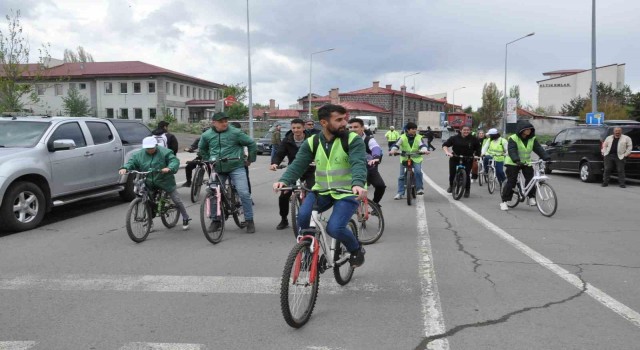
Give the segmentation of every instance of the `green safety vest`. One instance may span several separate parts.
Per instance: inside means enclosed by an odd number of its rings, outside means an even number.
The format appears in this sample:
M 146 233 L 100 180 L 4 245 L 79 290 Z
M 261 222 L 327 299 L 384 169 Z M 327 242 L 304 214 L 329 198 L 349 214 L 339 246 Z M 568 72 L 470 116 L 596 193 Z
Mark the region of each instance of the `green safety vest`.
M 489 140 L 489 145 L 487 150 L 487 154 L 493 157 L 493 159 L 497 162 L 504 162 L 505 157 L 504 152 L 504 144 L 508 141 L 500 136 L 499 138 L 494 141 L 495 140 Z
M 319 136 L 315 135 L 307 139 L 310 148 L 315 155 L 314 161 L 316 165 L 315 178 L 315 183 L 311 190 L 317 191 L 321 194 L 326 194 L 328 189 L 338 189 L 352 190 L 352 182 L 351 165 L 349 159 L 349 155 L 342 147 L 342 140 L 339 138 L 335 138 L 328 156 L 321 145 L 318 144 L 318 151 L 314 150 L 314 143 L 313 139 Z M 330 192 L 331 196 L 335 199 L 340 199 L 355 195 L 344 193 L 336 193 Z M 359 135 L 350 132 L 348 140 L 349 145 Z
M 509 137 L 511 140 L 515 141 L 517 145 L 520 162 L 526 165 L 531 165 L 531 155 L 535 141 L 535 136 L 529 139 L 528 143 L 526 147 L 525 146 L 520 138 L 517 134 L 515 134 Z M 507 153 L 504 164 L 507 165 L 516 165 L 516 164 Z
M 393 130 L 394 131 L 388 131 L 385 135 L 385 136 L 388 141 L 389 142 L 393 142 L 398 140 L 400 136 L 400 135 L 397 131 Z
M 400 138 L 402 141 L 400 146 L 400 150 L 406 152 L 418 152 L 422 141 L 422 135 L 416 134 L 414 141 L 412 146 L 410 148 L 407 135 L 403 134 Z M 412 156 L 413 162 L 418 163 L 422 163 L 423 159 L 422 155 L 418 156 Z M 408 157 L 401 157 L 399 161 L 404 162 L 408 160 Z

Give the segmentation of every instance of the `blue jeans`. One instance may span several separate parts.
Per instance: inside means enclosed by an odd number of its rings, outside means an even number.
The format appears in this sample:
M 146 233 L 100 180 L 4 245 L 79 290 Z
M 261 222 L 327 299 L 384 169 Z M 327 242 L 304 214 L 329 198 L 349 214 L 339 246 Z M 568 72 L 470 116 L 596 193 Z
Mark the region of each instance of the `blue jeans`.
M 423 179 L 421 169 L 421 163 L 413 162 L 413 170 L 414 170 L 416 190 L 423 190 Z M 405 190 L 405 170 L 406 166 L 401 163 L 400 166 L 400 174 L 398 180 L 398 194 L 404 194 Z
M 506 176 L 503 168 L 504 162 L 496 162 L 498 161 L 494 162 L 496 173 L 496 177 L 498 180 L 501 185 L 505 180 Z M 483 158 L 485 173 L 487 173 L 488 172 L 489 160 L 493 158 L 492 156 L 486 156 Z
M 318 211 L 321 213 L 333 206 L 333 210 L 326 227 L 327 233 L 332 237 L 343 243 L 350 253 L 356 251 L 360 248 L 360 244 L 352 232 L 347 227 L 349 221 L 358 208 L 359 204 L 355 197 L 348 197 L 337 200 L 329 195 L 320 195 L 318 198 Z M 316 195 L 312 192 L 308 192 L 299 210 L 298 217 L 298 227 L 301 229 L 306 229 L 310 227 L 311 216 L 314 204 L 316 200 Z
M 229 176 L 239 195 L 241 200 L 245 216 L 245 220 L 253 220 L 253 212 L 251 195 L 249 189 L 246 171 L 244 167 L 240 167 L 235 169 L 229 173 L 218 173 L 221 180 L 224 184 L 228 176 Z

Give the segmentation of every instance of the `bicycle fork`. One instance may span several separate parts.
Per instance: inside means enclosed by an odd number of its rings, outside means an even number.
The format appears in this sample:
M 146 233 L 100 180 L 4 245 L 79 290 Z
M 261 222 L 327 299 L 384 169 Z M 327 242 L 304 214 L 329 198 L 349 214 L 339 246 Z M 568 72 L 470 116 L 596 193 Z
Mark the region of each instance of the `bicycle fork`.
M 302 236 L 297 236 L 297 242 L 299 243 L 304 240 L 311 240 L 311 247 L 312 259 L 311 263 L 310 272 L 309 283 L 311 284 L 315 283 L 316 276 L 317 274 L 319 254 L 319 245 L 318 241 L 314 236 L 310 235 L 306 235 Z M 299 253 L 296 257 L 294 265 L 294 269 L 293 284 L 297 282 L 302 265 L 302 254 Z
M 220 185 L 216 185 L 215 190 L 216 188 L 216 215 L 217 217 L 221 217 L 221 202 L 220 189 Z M 210 199 L 206 201 L 206 209 L 207 217 L 211 218 L 211 212 L 210 203 L 211 205 Z

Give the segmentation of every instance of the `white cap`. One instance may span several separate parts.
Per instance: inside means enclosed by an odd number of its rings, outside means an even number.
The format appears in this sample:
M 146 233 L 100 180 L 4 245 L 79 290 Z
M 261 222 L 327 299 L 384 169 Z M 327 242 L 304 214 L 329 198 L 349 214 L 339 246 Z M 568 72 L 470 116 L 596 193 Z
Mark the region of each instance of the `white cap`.
M 394 130 L 396 128 L 394 126 L 390 126 L 390 130 Z
M 496 135 L 498 134 L 498 130 L 496 128 L 492 128 L 488 130 L 487 135 Z
M 151 136 L 147 137 L 145 137 L 142 142 L 142 148 L 149 149 L 147 148 L 152 148 L 156 147 L 157 143 L 157 141 L 155 137 Z

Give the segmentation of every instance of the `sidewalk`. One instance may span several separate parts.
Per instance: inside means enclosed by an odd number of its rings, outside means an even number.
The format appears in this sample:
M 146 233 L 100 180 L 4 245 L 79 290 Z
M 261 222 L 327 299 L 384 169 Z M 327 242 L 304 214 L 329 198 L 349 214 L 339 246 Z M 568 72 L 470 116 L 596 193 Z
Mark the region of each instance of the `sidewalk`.
M 177 157 L 180 161 L 180 169 L 182 169 L 186 166 L 186 162 L 192 160 L 196 157 L 196 153 L 191 153 L 183 151 L 179 151 L 177 155 Z

